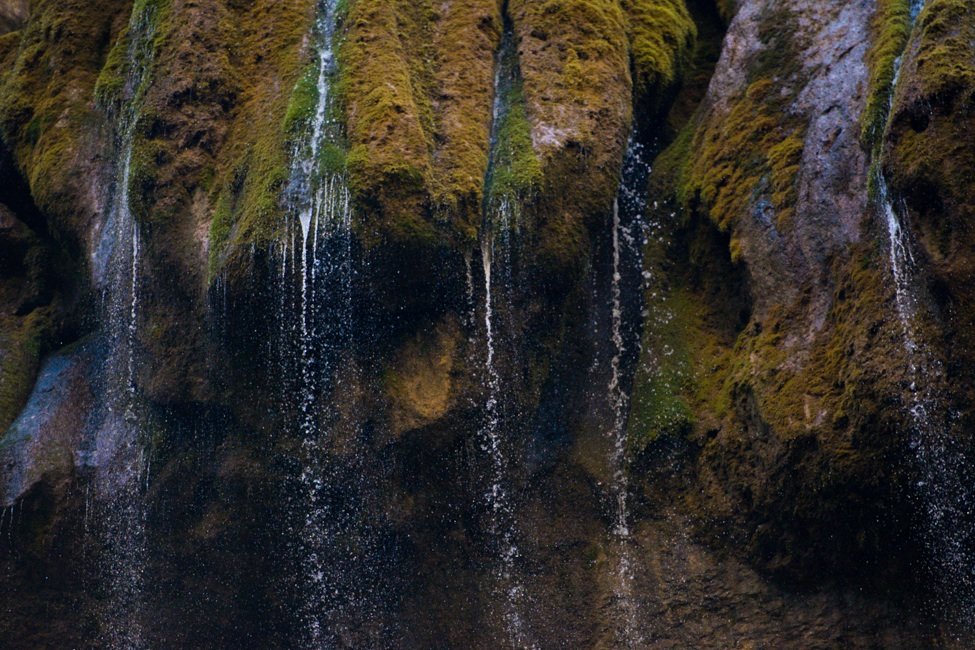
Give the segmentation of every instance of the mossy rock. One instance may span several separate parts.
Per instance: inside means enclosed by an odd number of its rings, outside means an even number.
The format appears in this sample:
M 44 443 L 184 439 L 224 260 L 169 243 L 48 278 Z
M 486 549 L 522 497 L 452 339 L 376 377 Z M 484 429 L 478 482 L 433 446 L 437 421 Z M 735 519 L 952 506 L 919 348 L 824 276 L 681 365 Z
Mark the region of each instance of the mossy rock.
M 63 238 L 77 242 L 85 240 L 89 216 L 84 212 L 89 188 L 80 180 L 91 176 L 91 162 L 84 157 L 98 125 L 91 98 L 119 17 L 124 15 L 125 2 L 110 0 L 97 6 L 78 1 L 57 2 L 41 0 L 32 4 L 30 19 L 21 31 L 4 36 L 10 62 L 0 78 L 0 130 L 22 176 L 28 180 L 34 203 L 48 217 L 50 228 Z
M 914 325 L 925 333 L 926 350 L 934 354 L 941 349 L 948 360 L 943 367 L 947 383 L 944 392 L 968 427 L 975 417 L 971 409 L 975 376 L 972 356 L 968 351 L 974 349 L 971 332 L 975 331 L 975 311 L 969 307 L 974 301 L 975 240 L 971 226 L 975 217 L 975 147 L 969 134 L 975 129 L 975 64 L 971 56 L 971 44 L 975 38 L 975 22 L 969 4 L 953 0 L 931 0 L 919 17 L 912 39 L 905 55 L 901 78 L 895 95 L 881 160 L 892 194 L 903 199 L 903 215 L 914 237 L 915 257 L 922 262 L 928 297 L 941 318 L 922 312 Z
M 870 71 L 869 90 L 867 104 L 861 123 L 861 140 L 866 148 L 872 149 L 880 143 L 885 129 L 891 101 L 896 63 L 905 50 L 911 31 L 910 0 L 879 0 L 872 26 L 872 42 L 868 57 L 868 64 Z
M 660 2 L 649 0 L 626 0 L 622 3 L 629 19 L 631 47 L 635 79 L 634 84 L 637 97 L 649 98 L 656 93 L 662 93 L 677 83 L 690 58 L 697 35 L 697 27 L 684 0 L 667 0 Z
M 233 103 L 230 115 L 220 118 L 225 123 L 224 142 L 210 168 L 205 169 L 201 178 L 209 191 L 207 201 L 212 211 L 208 238 L 209 282 L 225 269 L 247 259 L 252 246 L 266 246 L 283 232 L 286 217 L 284 195 L 289 180 L 290 158 L 293 151 L 292 139 L 304 129 L 317 101 L 317 66 L 311 60 L 314 53 L 304 45 L 314 22 L 314 4 L 287 6 L 268 1 L 255 3 L 232 18 L 237 21 L 236 30 L 228 33 L 227 39 L 240 41 L 239 46 L 228 47 L 236 72 L 230 76 Z

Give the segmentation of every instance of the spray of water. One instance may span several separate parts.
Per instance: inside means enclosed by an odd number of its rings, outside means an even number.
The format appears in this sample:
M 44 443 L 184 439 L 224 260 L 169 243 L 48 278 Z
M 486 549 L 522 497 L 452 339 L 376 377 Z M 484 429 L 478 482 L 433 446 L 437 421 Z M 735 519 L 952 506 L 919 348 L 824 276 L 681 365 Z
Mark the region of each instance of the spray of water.
M 153 54 L 154 3 L 138 3 L 129 23 L 125 85 L 121 94 L 107 110 L 115 125 L 118 161 L 106 217 L 92 260 L 96 284 L 101 287 L 105 353 L 102 377 L 105 386 L 93 417 L 94 433 L 91 447 L 84 451 L 84 458 L 95 467 L 91 498 L 95 521 L 93 526 L 100 550 L 101 587 L 109 594 L 100 614 L 101 644 L 111 648 L 141 648 L 147 645 L 144 627 L 145 576 L 147 559 L 145 492 L 149 482 L 149 457 L 146 427 L 136 376 L 139 331 L 140 235 L 138 222 L 131 210 L 129 193 L 136 123 L 148 83 Z
M 317 101 L 303 131 L 295 138 L 288 194 L 288 221 L 282 246 L 278 293 L 281 297 L 282 370 L 296 378 L 282 382 L 294 387 L 284 397 L 294 402 L 301 448 L 298 495 L 291 505 L 298 522 L 294 535 L 300 573 L 296 581 L 300 594 L 299 613 L 305 647 L 333 647 L 347 642 L 348 636 L 362 633 L 349 627 L 375 623 L 374 607 L 378 607 L 377 579 L 367 565 L 374 539 L 361 530 L 355 499 L 364 478 L 352 465 L 362 464 L 362 453 L 354 451 L 339 469 L 331 456 L 338 410 L 333 398 L 339 375 L 348 377 L 348 366 L 341 361 L 351 348 L 355 332 L 353 304 L 355 275 L 350 194 L 345 174 L 329 158 L 329 151 L 344 146 L 344 131 L 336 115 L 331 90 L 336 71 L 335 49 L 341 2 L 337 0 L 320 0 L 313 37 L 316 50 L 315 85 Z M 299 289 L 293 304 L 288 301 L 295 283 Z M 291 359 L 298 356 L 297 372 L 292 373 Z
M 944 369 L 939 360 L 921 345 L 917 325 L 925 302 L 923 284 L 915 256 L 913 242 L 905 221 L 908 215 L 907 205 L 892 195 L 879 160 L 882 143 L 878 143 L 874 164 L 874 178 L 880 212 L 889 240 L 889 266 L 895 290 L 895 301 L 902 337 L 907 368 L 910 424 L 909 442 L 918 475 L 914 486 L 913 497 L 925 526 L 923 542 L 927 550 L 927 567 L 939 582 L 940 606 L 968 622 L 975 621 L 975 575 L 968 547 L 975 534 L 972 528 L 972 494 L 966 483 L 967 462 L 963 453 L 954 445 L 946 426 L 946 406 L 935 388 L 944 379 Z M 889 90 L 888 117 L 902 68 L 902 56 L 895 60 L 893 81 Z M 913 0 L 909 6 L 912 25 L 924 7 L 924 0 Z
M 479 433 L 482 448 L 489 462 L 488 487 L 485 493 L 485 501 L 490 513 L 490 532 L 497 549 L 494 577 L 496 596 L 501 603 L 504 632 L 510 645 L 516 648 L 535 648 L 523 616 L 527 595 L 517 570 L 521 555 L 517 540 L 519 536 L 509 490 L 510 474 L 509 459 L 510 451 L 503 434 L 505 430 L 501 406 L 502 388 L 497 359 L 498 327 L 496 316 L 499 288 L 502 297 L 507 296 L 512 285 L 512 234 L 517 198 L 504 193 L 493 193 L 489 190 L 484 205 L 484 218 L 481 237 L 481 254 L 484 285 L 484 365 L 487 393 L 484 405 L 484 417 Z M 500 150 L 506 143 L 500 142 L 499 131 L 509 109 L 507 102 L 512 84 L 517 83 L 516 53 L 514 35 L 510 25 L 506 25 L 495 65 L 495 97 L 493 107 L 489 163 L 485 186 L 491 188 L 493 178 L 503 160 Z M 473 297 L 473 279 L 468 273 L 469 295 Z M 509 323 L 512 310 L 508 308 Z M 497 279 L 501 286 L 493 286 Z

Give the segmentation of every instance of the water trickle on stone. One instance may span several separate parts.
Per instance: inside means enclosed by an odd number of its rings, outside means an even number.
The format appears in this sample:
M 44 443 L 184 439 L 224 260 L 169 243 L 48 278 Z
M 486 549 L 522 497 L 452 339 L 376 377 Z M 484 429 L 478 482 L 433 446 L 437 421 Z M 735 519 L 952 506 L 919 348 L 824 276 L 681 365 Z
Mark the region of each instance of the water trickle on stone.
M 147 554 L 145 493 L 149 481 L 146 425 L 136 375 L 139 327 L 140 227 L 131 210 L 129 193 L 135 130 L 148 82 L 153 55 L 154 5 L 148 3 L 139 6 L 129 21 L 125 85 L 120 96 L 106 110 L 114 122 L 118 158 L 105 220 L 92 259 L 94 282 L 102 290 L 102 343 L 104 352 L 100 380 L 104 385 L 90 423 L 93 434 L 82 454 L 83 463 L 94 467 L 91 501 L 92 528 L 98 544 L 100 560 L 100 580 L 108 595 L 99 616 L 101 644 L 110 648 L 142 648 L 148 645 L 143 626 Z
M 907 204 L 892 195 L 879 158 L 883 145 L 882 140 L 877 143 L 874 154 L 874 177 L 878 204 L 888 237 L 890 274 L 895 287 L 895 301 L 907 365 L 910 424 L 909 441 L 918 474 L 912 496 L 916 503 L 924 526 L 923 540 L 928 556 L 926 563 L 940 584 L 939 606 L 970 622 L 975 620 L 975 567 L 968 548 L 975 532 L 972 528 L 972 494 L 966 483 L 967 460 L 951 439 L 945 420 L 946 406 L 935 388 L 944 378 L 944 369 L 938 359 L 927 352 L 920 340 L 916 325 L 923 316 L 923 306 L 926 301 L 920 270 L 916 262 L 913 242 L 905 221 L 908 216 Z M 903 54 L 895 60 L 893 80 L 888 92 L 887 117 L 889 121 L 903 60 Z M 925 0 L 912 0 L 910 10 L 911 28 L 925 6 Z
M 482 450 L 486 453 L 490 464 L 489 485 L 484 497 L 490 511 L 490 531 L 498 547 L 497 565 L 494 574 L 497 589 L 503 600 L 503 614 L 505 631 L 513 648 L 534 648 L 534 643 L 529 640 L 522 612 L 525 590 L 519 579 L 517 564 L 520 557 L 514 513 L 507 487 L 509 471 L 502 431 L 499 403 L 501 392 L 501 382 L 495 358 L 494 300 L 492 280 L 494 245 L 489 235 L 482 238 L 481 249 L 484 278 L 485 371 L 487 379 L 487 395 L 484 407 L 484 419 L 480 433 Z
M 610 309 L 610 337 L 613 355 L 610 361 L 610 375 L 607 387 L 607 400 L 612 412 L 611 429 L 607 432 L 612 446 L 609 463 L 612 479 L 610 490 L 614 510 L 612 534 L 619 549 L 613 584 L 613 597 L 618 608 L 620 624 L 616 632 L 616 644 L 622 647 L 640 647 L 644 642 L 640 629 L 639 608 L 634 586 L 632 548 L 634 541 L 631 536 L 629 505 L 628 454 L 628 437 L 627 428 L 630 403 L 624 366 L 628 355 L 635 352 L 639 342 L 628 335 L 625 322 L 627 305 L 634 302 L 634 297 L 623 292 L 634 292 L 637 297 L 642 287 L 642 251 L 646 189 L 650 167 L 643 162 L 643 147 L 634 133 L 630 138 L 625 152 L 620 186 L 613 206 L 611 242 Z
M 488 462 L 488 485 L 484 496 L 489 512 L 489 530 L 496 548 L 494 575 L 494 591 L 496 599 L 500 601 L 503 630 L 512 648 L 535 648 L 523 617 L 528 595 L 520 578 L 518 566 L 521 557 L 515 513 L 509 492 L 511 473 L 501 400 L 503 395 L 497 357 L 498 327 L 496 320 L 499 293 L 506 297 L 510 292 L 512 283 L 512 231 L 515 226 L 516 197 L 491 192 L 492 180 L 499 164 L 499 129 L 509 107 L 506 101 L 510 89 L 517 79 L 517 69 L 514 33 L 510 25 L 506 24 L 495 64 L 495 96 L 493 104 L 489 163 L 486 178 L 486 193 L 480 243 L 484 286 L 484 366 L 487 394 L 485 398 L 483 419 L 479 433 L 482 449 Z M 510 304 L 506 311 L 510 321 Z M 467 291 L 473 296 L 473 286 Z
M 300 596 L 299 614 L 305 647 L 333 647 L 341 642 L 346 629 L 378 618 L 371 611 L 378 597 L 374 588 L 375 581 L 359 574 L 371 541 L 358 532 L 355 508 L 336 493 L 358 489 L 338 474 L 354 472 L 354 468 L 337 469 L 330 455 L 335 436 L 334 426 L 339 414 L 333 398 L 342 372 L 349 376 L 342 359 L 350 350 L 354 335 L 353 292 L 354 275 L 352 219 L 350 195 L 345 174 L 329 157 L 330 150 L 344 147 L 344 133 L 330 92 L 336 70 L 334 51 L 340 1 L 324 0 L 320 1 L 313 37 L 316 49 L 315 86 L 317 97 L 313 114 L 309 115 L 303 132 L 295 139 L 287 199 L 288 219 L 280 249 L 281 340 L 282 370 L 286 375 L 285 400 L 293 400 L 301 451 L 301 466 L 298 477 L 299 493 L 291 506 L 298 523 L 294 535 L 300 575 L 295 580 Z M 353 556 L 337 542 L 353 537 L 361 555 Z M 299 290 L 292 310 L 289 297 L 295 283 Z M 356 450 L 350 462 L 360 464 L 362 452 Z M 296 312 L 297 328 L 290 315 Z M 298 368 L 292 367 L 296 355 Z

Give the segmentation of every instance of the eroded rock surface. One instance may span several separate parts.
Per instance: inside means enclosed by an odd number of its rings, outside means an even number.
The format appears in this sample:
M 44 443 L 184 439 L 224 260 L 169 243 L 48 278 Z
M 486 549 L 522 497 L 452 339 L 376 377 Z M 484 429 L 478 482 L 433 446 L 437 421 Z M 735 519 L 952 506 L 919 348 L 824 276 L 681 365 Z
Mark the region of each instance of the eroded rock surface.
M 966 454 L 972 413 L 971 242 L 974 18 L 964 0 L 929 0 L 911 31 L 906 1 L 647 0 L 236 2 L 38 0 L 0 4 L 0 424 L 1 633 L 15 648 L 105 646 L 113 606 L 112 561 L 125 557 L 141 595 L 138 631 L 149 647 L 296 647 L 500 647 L 531 638 L 539 647 L 965 647 L 965 626 L 923 604 L 939 601 L 916 491 L 911 405 L 917 391 L 891 280 L 889 242 L 875 195 L 878 170 L 902 200 L 917 253 L 921 344 L 944 371 L 930 381 L 944 407 L 936 422 Z M 118 555 L 91 487 L 113 460 L 93 453 L 99 407 L 140 430 L 137 505 L 146 545 Z M 335 133 L 310 167 L 350 191 L 348 239 L 334 238 L 325 220 L 304 232 L 288 199 L 294 164 L 315 118 Z M 100 246 L 123 178 L 138 236 L 125 309 L 110 311 Z M 637 142 L 651 171 L 644 214 L 618 225 L 624 156 Z M 336 10 L 334 103 L 319 103 L 317 19 Z M 614 435 L 624 431 L 628 533 L 619 533 Z M 112 326 L 131 333 L 126 379 L 111 374 Z M 310 517 L 324 543 L 306 540 Z

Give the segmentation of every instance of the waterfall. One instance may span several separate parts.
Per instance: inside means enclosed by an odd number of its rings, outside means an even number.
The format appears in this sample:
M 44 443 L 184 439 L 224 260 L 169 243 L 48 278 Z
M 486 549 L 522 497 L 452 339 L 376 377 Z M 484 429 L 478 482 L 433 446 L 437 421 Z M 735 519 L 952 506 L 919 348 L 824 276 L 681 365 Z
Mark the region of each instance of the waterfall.
M 643 159 L 643 147 L 635 131 L 629 138 L 624 157 L 621 179 L 612 211 L 610 294 L 610 338 L 613 354 L 610 361 L 610 373 L 606 396 L 612 414 L 611 427 L 607 433 L 611 444 L 609 466 L 612 477 L 610 492 L 613 508 L 613 526 L 611 532 L 618 548 L 618 556 L 613 579 L 613 597 L 618 607 L 622 624 L 617 631 L 617 645 L 624 647 L 640 647 L 644 642 L 640 629 L 640 614 L 634 586 L 632 547 L 629 506 L 628 452 L 628 435 L 627 428 L 631 397 L 628 392 L 630 359 L 640 345 L 634 336 L 640 328 L 627 327 L 633 319 L 630 308 L 634 302 L 639 303 L 639 293 L 642 286 L 642 250 L 647 183 L 650 169 Z
M 115 125 L 117 161 L 106 216 L 92 259 L 94 279 L 102 294 L 103 359 L 99 381 L 104 383 L 90 423 L 93 435 L 82 454 L 82 464 L 94 466 L 92 502 L 95 522 L 92 527 L 100 550 L 100 579 L 108 596 L 100 613 L 101 643 L 110 648 L 140 648 L 148 646 L 144 628 L 147 554 L 145 493 L 149 480 L 149 458 L 147 426 L 136 375 L 140 301 L 140 230 L 130 204 L 130 188 L 135 130 L 147 86 L 153 55 L 154 5 L 147 3 L 138 5 L 129 22 L 125 77 L 121 97 L 113 97 L 106 109 Z
M 492 191 L 492 182 L 502 165 L 508 164 L 500 152 L 503 145 L 499 134 L 508 110 L 509 91 L 517 81 L 517 55 L 513 28 L 506 22 L 496 60 L 489 160 L 485 183 L 486 191 L 480 244 L 484 285 L 484 366 L 487 394 L 485 399 L 483 420 L 479 432 L 481 448 L 489 460 L 488 485 L 484 496 L 489 514 L 489 530 L 496 549 L 494 576 L 494 596 L 501 601 L 503 630 L 509 644 L 515 648 L 535 648 L 536 644 L 531 639 L 523 616 L 527 595 L 519 576 L 518 564 L 521 557 L 515 513 L 509 492 L 510 473 L 509 446 L 504 435 L 506 421 L 502 414 L 502 383 L 497 356 L 498 325 L 495 321 L 498 293 L 507 298 L 513 283 L 512 267 L 513 263 L 511 235 L 518 198 L 507 191 Z M 511 307 L 505 297 L 505 323 L 511 330 L 512 318 Z M 469 295 L 473 295 L 472 277 L 468 275 Z M 502 286 L 493 286 L 496 276 Z
M 298 614 L 305 647 L 333 647 L 365 623 L 376 624 L 370 609 L 378 597 L 375 577 L 366 575 L 369 550 L 373 541 L 357 527 L 358 507 L 354 502 L 364 480 L 357 468 L 363 461 L 363 450 L 356 450 L 341 469 L 330 457 L 339 413 L 333 396 L 343 378 L 349 379 L 349 364 L 343 364 L 343 355 L 349 354 L 354 334 L 353 293 L 354 275 L 351 197 L 344 172 L 328 155 L 344 148 L 344 131 L 336 115 L 331 89 L 336 71 L 335 44 L 341 1 L 320 0 L 312 39 L 316 49 L 314 80 L 317 100 L 302 132 L 295 138 L 287 199 L 288 217 L 285 240 L 281 245 L 280 285 L 282 326 L 282 368 L 288 374 L 293 350 L 297 347 L 298 367 L 291 397 L 295 399 L 296 426 L 301 448 L 301 465 L 297 479 L 299 497 L 292 503 L 298 571 L 295 581 L 300 601 Z M 292 277 L 299 288 L 294 310 L 289 310 L 286 298 L 291 291 Z M 297 310 L 297 331 L 288 316 Z M 354 548 L 346 548 L 352 538 Z
M 517 532 L 514 512 L 507 489 L 509 470 L 502 433 L 502 427 L 499 404 L 502 389 L 496 359 L 492 281 L 493 242 L 490 236 L 484 236 L 481 243 L 484 283 L 485 370 L 487 378 L 487 395 L 484 407 L 484 419 L 480 433 L 482 450 L 487 454 L 490 465 L 488 488 L 484 496 L 490 512 L 490 531 L 498 548 L 498 559 L 494 574 L 497 589 L 503 601 L 504 630 L 512 647 L 519 648 L 536 647 L 530 640 L 522 614 L 525 591 L 518 577 L 517 563 L 521 555 L 517 542 Z
M 895 290 L 895 302 L 905 355 L 910 403 L 908 413 L 910 421 L 909 442 L 917 473 L 913 495 L 926 528 L 923 541 L 927 551 L 929 569 L 936 574 L 941 592 L 939 605 L 958 612 L 966 620 L 975 620 L 975 575 L 968 547 L 975 533 L 971 527 L 972 497 L 966 481 L 967 459 L 951 438 L 945 424 L 946 406 L 934 387 L 944 376 L 944 369 L 938 359 L 925 351 L 916 327 L 926 298 L 910 232 L 907 226 L 908 210 L 906 203 L 892 195 L 880 161 L 883 140 L 876 143 L 873 164 L 877 201 L 889 242 L 889 267 Z M 888 91 L 887 116 L 889 120 L 903 59 L 903 54 L 895 60 L 893 80 Z M 925 4 L 924 0 L 912 0 L 909 9 L 912 29 Z

